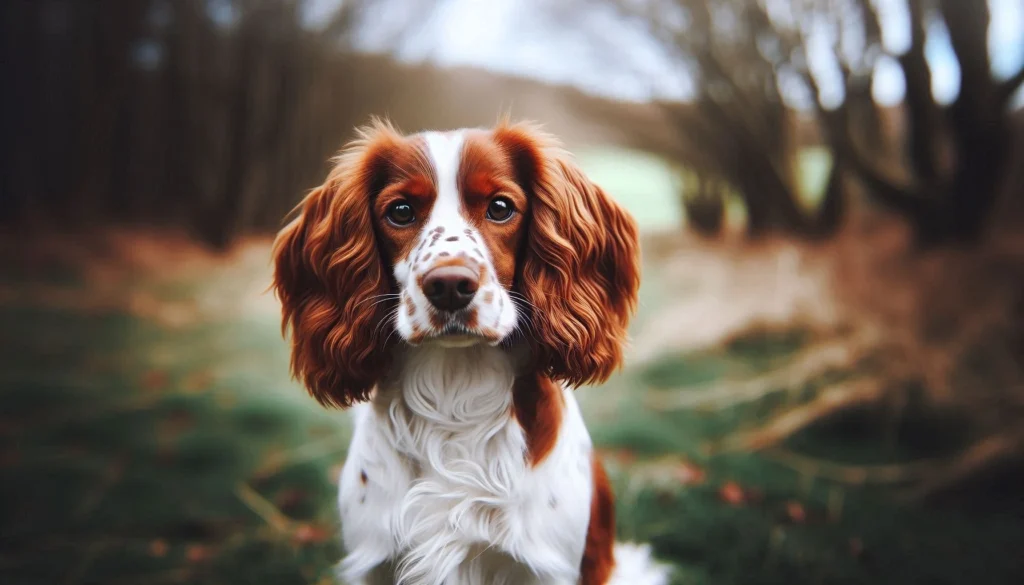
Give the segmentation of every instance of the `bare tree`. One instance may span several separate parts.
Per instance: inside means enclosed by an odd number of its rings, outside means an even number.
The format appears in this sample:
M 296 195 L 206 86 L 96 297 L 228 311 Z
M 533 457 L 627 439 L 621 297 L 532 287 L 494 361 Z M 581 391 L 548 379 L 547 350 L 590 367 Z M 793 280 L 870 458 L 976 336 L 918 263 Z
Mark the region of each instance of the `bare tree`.
M 850 59 L 833 44 L 833 55 L 839 65 L 847 98 L 835 111 L 821 108 L 821 88 L 805 68 L 803 77 L 813 89 L 833 148 L 878 201 L 907 218 L 914 227 L 921 245 L 976 242 L 983 234 L 1009 171 L 1013 127 L 1010 104 L 1011 97 L 1024 81 L 1024 70 L 1002 83 L 993 77 L 986 43 L 990 16 L 986 2 L 908 0 L 911 27 L 910 48 L 896 58 L 906 80 L 904 145 L 907 173 L 912 179 L 901 183 L 882 170 L 879 161 L 866 153 L 851 130 L 851 110 L 867 99 L 849 91 L 857 82 L 857 72 L 850 67 Z M 959 94 L 953 103 L 944 107 L 937 102 L 932 89 L 932 73 L 925 55 L 926 29 L 939 23 L 946 27 L 962 74 Z M 865 53 L 876 58 L 884 54 L 875 8 L 868 0 L 822 2 L 805 0 L 798 8 L 813 14 L 828 11 L 844 31 L 859 23 L 865 42 Z M 805 55 L 807 50 L 805 21 L 797 32 Z M 860 66 L 861 70 L 874 64 L 872 59 Z
M 611 0 L 599 4 L 613 7 L 626 22 L 639 23 L 696 85 L 696 95 L 691 103 L 666 103 L 662 105 L 686 146 L 677 156 L 704 179 L 732 186 L 746 206 L 749 233 L 754 236 L 776 229 L 809 236 L 825 236 L 837 230 L 848 207 L 848 176 L 858 179 L 872 198 L 911 221 L 922 245 L 974 241 L 982 234 L 1009 169 L 1012 133 L 1010 99 L 1024 80 L 1023 71 L 1000 83 L 992 76 L 986 42 L 990 16 L 985 2 L 907 0 L 912 25 L 910 49 L 893 57 L 906 77 L 905 128 L 902 141 L 904 168 L 892 168 L 892 150 L 880 111 L 871 96 L 872 75 L 880 58 L 886 56 L 877 9 L 872 0 L 790 0 L 782 2 L 759 0 L 654 0 L 643 2 Z M 789 102 L 795 88 L 806 94 L 833 162 L 821 203 L 813 214 L 801 209 L 794 173 L 796 152 L 805 145 L 794 139 L 797 114 Z M 946 25 L 963 76 L 957 100 L 947 107 L 938 104 L 932 92 L 931 69 L 924 52 L 926 30 L 937 22 Z M 708 220 L 721 206 L 712 202 L 726 190 L 709 190 L 704 180 L 693 186 L 701 196 L 687 198 L 687 207 L 701 216 L 705 229 L 721 222 Z M 813 60 L 831 65 L 831 71 L 815 70 Z M 907 182 L 893 178 L 901 174 L 912 177 Z
M 354 65 L 354 32 L 380 13 L 380 2 L 347 1 L 316 23 L 304 18 L 310 0 L 99 0 L 95 2 L 51 1 L 4 3 L 1 75 L 12 89 L 0 114 L 6 156 L 0 219 L 16 223 L 30 214 L 78 225 L 125 221 L 141 221 L 186 227 L 214 246 L 224 247 L 239 235 L 256 229 L 275 230 L 291 207 L 322 174 L 327 161 L 357 123 L 365 121 L 368 108 L 378 107 L 380 95 L 362 95 L 352 78 L 365 72 Z M 390 33 L 399 38 L 403 29 L 423 21 L 435 4 L 421 0 L 389 0 L 401 18 L 389 18 Z

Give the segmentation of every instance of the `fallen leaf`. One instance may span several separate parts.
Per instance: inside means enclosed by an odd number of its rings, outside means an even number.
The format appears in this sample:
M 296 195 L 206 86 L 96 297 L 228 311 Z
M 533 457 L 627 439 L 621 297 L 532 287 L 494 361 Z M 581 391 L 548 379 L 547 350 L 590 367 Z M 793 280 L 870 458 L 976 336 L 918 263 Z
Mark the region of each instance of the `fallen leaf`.
M 803 505 L 795 501 L 791 501 L 786 503 L 786 514 L 791 521 L 795 523 L 804 523 L 807 518 L 806 511 Z
M 319 543 L 324 542 L 331 537 L 331 533 L 326 529 L 320 526 L 305 523 L 297 526 L 293 533 L 294 540 L 300 543 L 305 544 Z
M 185 558 L 190 562 L 196 563 L 204 561 L 212 557 L 214 552 L 209 547 L 202 545 L 191 545 L 187 547 L 185 554 Z
M 719 497 L 725 502 L 731 505 L 737 506 L 743 504 L 746 500 L 745 494 L 742 488 L 735 482 L 730 481 L 722 485 L 719 491 Z
M 149 391 L 160 391 L 167 387 L 168 380 L 168 376 L 166 372 L 159 370 L 151 370 L 143 374 L 140 383 L 143 389 Z
M 683 461 L 676 467 L 675 474 L 677 479 L 681 485 L 696 485 L 702 483 L 706 479 L 706 474 L 703 469 L 689 462 Z
M 165 556 L 169 549 L 169 547 L 166 541 L 162 539 L 156 539 L 150 542 L 149 549 L 151 556 L 160 558 Z

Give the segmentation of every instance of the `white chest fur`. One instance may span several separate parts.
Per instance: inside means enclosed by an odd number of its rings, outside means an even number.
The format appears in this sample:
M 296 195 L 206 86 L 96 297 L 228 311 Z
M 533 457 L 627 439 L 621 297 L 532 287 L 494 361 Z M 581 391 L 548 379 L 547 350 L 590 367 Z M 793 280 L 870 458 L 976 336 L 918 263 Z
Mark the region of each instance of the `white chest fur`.
M 354 407 L 356 428 L 341 478 L 339 498 L 344 543 L 348 554 L 341 565 L 342 579 L 351 584 L 393 585 L 575 584 L 586 539 L 592 489 L 591 443 L 572 393 L 565 391 L 565 410 L 555 447 L 539 466 L 528 464 L 525 435 L 512 413 L 514 368 L 508 353 L 498 348 L 476 346 L 459 349 L 428 347 L 412 349 L 400 358 L 392 375 L 380 385 L 372 403 Z

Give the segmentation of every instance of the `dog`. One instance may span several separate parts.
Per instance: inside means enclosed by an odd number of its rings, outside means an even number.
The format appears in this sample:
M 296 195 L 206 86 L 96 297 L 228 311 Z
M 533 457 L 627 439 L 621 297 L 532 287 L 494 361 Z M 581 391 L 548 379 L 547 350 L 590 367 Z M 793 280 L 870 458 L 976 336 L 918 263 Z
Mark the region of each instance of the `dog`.
M 309 193 L 275 241 L 273 287 L 283 306 L 283 328 L 291 333 L 291 371 L 322 405 L 352 410 L 354 433 L 338 485 L 342 538 L 347 553 L 338 568 L 340 579 L 353 585 L 664 585 L 671 570 L 651 557 L 650 546 L 616 542 L 613 494 L 574 397 L 574 387 L 605 381 L 620 365 L 640 282 L 638 232 L 633 218 L 586 176 L 554 137 L 532 124 L 501 121 L 493 128 L 405 134 L 377 119 L 342 150 L 324 183 Z

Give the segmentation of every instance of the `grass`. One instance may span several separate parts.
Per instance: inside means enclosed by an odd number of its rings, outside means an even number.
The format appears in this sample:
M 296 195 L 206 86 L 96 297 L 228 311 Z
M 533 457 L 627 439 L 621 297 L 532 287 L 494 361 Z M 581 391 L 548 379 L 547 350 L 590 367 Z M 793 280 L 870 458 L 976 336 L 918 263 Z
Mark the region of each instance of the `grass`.
M 350 432 L 345 415 L 323 410 L 288 378 L 286 349 L 273 311 L 229 313 L 188 320 L 162 320 L 153 312 L 57 306 L 28 298 L 0 305 L 0 328 L 5 332 L 0 361 L 0 434 L 0 496 L 4 502 L 0 538 L 0 582 L 13 584 L 222 583 L 326 583 L 341 552 L 336 539 L 335 480 Z M 896 505 L 884 493 L 847 489 L 801 475 L 766 458 L 748 453 L 709 455 L 702 446 L 778 406 L 762 403 L 723 413 L 655 411 L 645 405 L 644 396 L 659 389 L 678 391 L 727 376 L 775 367 L 807 340 L 799 333 L 752 335 L 725 347 L 694 354 L 669 356 L 640 370 L 625 370 L 601 388 L 582 389 L 578 394 L 596 442 L 605 453 L 617 493 L 620 537 L 652 542 L 658 555 L 678 566 L 677 584 L 1000 584 L 1022 582 L 1024 575 L 1024 513 L 1019 501 L 992 511 L 953 505 L 925 508 Z M 844 436 L 818 432 L 798 436 L 791 447 L 857 459 L 865 448 L 875 457 L 898 458 L 907 454 L 865 441 L 855 448 Z M 213 276 L 202 272 L 171 284 L 138 279 L 132 285 L 170 304 L 202 294 Z M 56 271 L 46 276 L 49 285 L 89 294 L 77 277 Z M 650 319 L 659 294 L 647 288 L 639 320 Z

